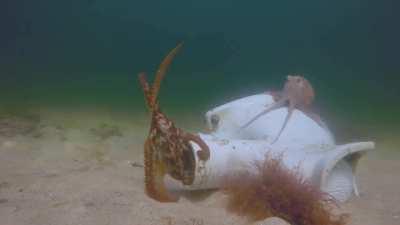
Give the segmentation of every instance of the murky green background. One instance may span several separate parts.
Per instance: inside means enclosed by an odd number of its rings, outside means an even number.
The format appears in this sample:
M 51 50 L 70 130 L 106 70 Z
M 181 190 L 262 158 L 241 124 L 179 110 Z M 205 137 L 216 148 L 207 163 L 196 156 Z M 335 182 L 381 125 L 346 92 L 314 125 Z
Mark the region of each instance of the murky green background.
M 0 39 L 1 109 L 7 111 L 44 107 L 57 107 L 75 109 L 94 107 L 113 111 L 138 112 L 143 113 L 145 109 L 142 95 L 137 82 L 137 73 L 146 70 L 151 78 L 161 60 L 178 42 L 185 41 L 185 45 L 174 62 L 162 86 L 161 105 L 166 113 L 192 115 L 199 118 L 208 109 L 232 99 L 282 87 L 286 75 L 290 73 L 300 73 L 310 80 L 317 92 L 316 109 L 334 130 L 351 136 L 374 137 L 378 131 L 396 137 L 398 132 L 400 109 L 400 63 L 399 59 L 400 45 L 400 17 L 396 10 L 395 1 L 371 1 L 359 0 L 319 1 L 238 1 L 228 0 L 144 1 L 66 0 L 18 1 L 9 2 L 0 24 L 4 25 Z

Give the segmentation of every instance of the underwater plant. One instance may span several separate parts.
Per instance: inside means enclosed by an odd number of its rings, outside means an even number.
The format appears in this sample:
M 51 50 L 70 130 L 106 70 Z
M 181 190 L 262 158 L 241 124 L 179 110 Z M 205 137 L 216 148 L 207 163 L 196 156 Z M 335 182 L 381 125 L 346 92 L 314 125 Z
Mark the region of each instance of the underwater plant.
M 290 170 L 284 167 L 281 156 L 272 157 L 271 155 L 266 155 L 265 160 L 254 162 L 256 172 L 243 171 L 224 177 L 224 184 L 222 190 L 227 196 L 227 210 L 238 215 L 246 217 L 252 221 L 261 220 L 270 217 L 279 217 L 295 225 L 346 225 L 347 215 L 345 214 L 336 215 L 332 213 L 332 209 L 337 206 L 334 199 L 313 185 L 306 179 L 301 174 L 298 170 Z

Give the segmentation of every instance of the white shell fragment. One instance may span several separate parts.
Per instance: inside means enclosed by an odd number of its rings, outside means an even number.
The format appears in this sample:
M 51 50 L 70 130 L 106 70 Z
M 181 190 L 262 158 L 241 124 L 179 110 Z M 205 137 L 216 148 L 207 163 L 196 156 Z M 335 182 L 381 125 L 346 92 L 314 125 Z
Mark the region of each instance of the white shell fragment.
M 326 127 L 322 127 L 300 111 L 295 110 L 286 127 L 277 142 L 271 144 L 279 131 L 287 114 L 287 108 L 282 108 L 269 112 L 244 129 L 242 127 L 256 115 L 265 109 L 267 105 L 273 103 L 273 97 L 267 94 L 259 94 L 236 100 L 215 108 L 206 113 L 206 121 L 208 128 L 213 131 L 209 134 L 199 134 L 210 149 L 210 159 L 206 162 L 196 159 L 196 170 L 194 183 L 189 186 L 184 186 L 170 177 L 166 180 L 167 187 L 174 190 L 188 190 L 211 189 L 219 188 L 222 183 L 221 177 L 243 169 L 253 171 L 254 161 L 264 160 L 266 154 L 281 156 L 284 164 L 288 169 L 299 169 L 303 176 L 341 202 L 348 200 L 353 194 L 358 195 L 358 191 L 354 175 L 358 161 L 364 153 L 374 148 L 374 142 L 361 142 L 342 145 L 336 145 L 332 134 Z M 193 143 L 194 150 L 199 151 L 199 146 Z

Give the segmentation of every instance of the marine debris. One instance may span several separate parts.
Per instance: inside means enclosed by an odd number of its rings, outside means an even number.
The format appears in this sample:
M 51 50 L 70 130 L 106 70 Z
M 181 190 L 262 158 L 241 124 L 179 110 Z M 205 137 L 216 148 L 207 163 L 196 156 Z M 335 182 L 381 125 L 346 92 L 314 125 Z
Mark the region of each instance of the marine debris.
M 311 112 L 310 107 L 314 99 L 315 95 L 314 90 L 309 81 L 303 77 L 296 75 L 294 76 L 288 75 L 283 90 L 279 92 L 267 92 L 274 97 L 274 103 L 270 105 L 263 111 L 257 115 L 244 125 L 242 128 L 246 128 L 255 121 L 262 116 L 271 111 L 279 108 L 284 107 L 288 104 L 288 112 L 284 122 L 277 136 L 272 143 L 276 142 L 285 128 L 294 110 L 294 109 L 298 109 L 308 116 L 316 122 L 322 127 L 322 122 L 318 115 Z
M 210 153 L 208 147 L 199 136 L 186 132 L 176 127 L 173 122 L 164 115 L 161 111 L 158 102 L 158 96 L 161 82 L 164 77 L 166 72 L 174 57 L 183 44 L 181 43 L 171 51 L 164 59 L 160 65 L 156 73 L 155 79 L 151 88 L 146 79 L 145 73 L 139 73 L 139 81 L 144 93 L 146 103 L 151 115 L 151 123 L 149 133 L 144 145 L 145 192 L 148 196 L 160 202 L 172 202 L 177 201 L 179 197 L 172 195 L 166 188 L 163 180 L 165 175 L 168 174 L 175 179 L 180 181 L 185 185 L 193 184 L 196 164 L 194 151 L 190 142 L 197 144 L 202 149 L 196 153 L 200 160 L 207 161 L 210 157 Z
M 255 136 L 260 138 L 246 138 L 246 136 L 229 136 L 233 131 L 237 131 L 238 125 L 248 120 L 259 111 L 253 109 L 262 109 L 265 104 L 274 104 L 271 95 L 251 96 L 226 104 L 208 112 L 206 116 L 210 124 L 214 115 L 218 115 L 218 123 L 214 125 L 215 129 L 211 134 L 190 134 L 176 127 L 172 121 L 161 112 L 158 102 L 159 87 L 168 67 L 182 44 L 178 44 L 162 61 L 157 72 L 152 86 L 147 82 L 145 73 L 139 73 L 139 81 L 144 93 L 146 103 L 151 115 L 151 121 L 149 133 L 144 145 L 145 192 L 149 197 L 161 202 L 171 202 L 176 201 L 180 198 L 170 192 L 174 191 L 216 189 L 223 187 L 224 183 L 223 177 L 236 172 L 240 173 L 255 172 L 247 167 L 255 161 L 264 160 L 264 155 L 276 153 L 283 154 L 282 163 L 288 171 L 297 171 L 301 176 L 293 188 L 302 187 L 307 192 L 313 186 L 318 189 L 310 198 L 316 200 L 324 200 L 321 193 L 326 192 L 333 196 L 337 201 L 345 202 L 354 194 L 358 194 L 354 173 L 359 157 L 355 157 L 375 148 L 373 142 L 361 142 L 342 145 L 336 145 L 331 137 L 329 130 L 322 127 L 314 120 L 306 116 L 301 110 L 295 111 L 286 136 L 281 138 L 280 143 L 273 144 L 265 138 L 261 130 L 254 130 Z M 297 201 L 296 197 L 301 197 L 301 188 L 295 190 L 298 196 L 282 196 L 274 198 L 279 204 L 285 204 L 289 201 Z M 307 94 L 303 89 L 303 97 L 300 101 L 300 109 L 311 104 L 313 97 L 313 91 Z M 282 119 L 288 116 L 284 109 L 276 110 L 277 115 Z M 281 108 L 290 98 L 283 95 L 275 102 L 282 102 Z M 259 177 L 263 182 L 265 174 L 261 172 L 256 173 L 248 177 Z M 271 133 L 276 134 L 276 130 L 283 129 L 279 121 Z M 305 130 L 314 134 L 299 136 Z M 235 182 L 242 183 L 247 180 L 242 177 Z M 260 196 L 268 185 L 264 185 L 262 190 L 258 189 Z M 293 82 L 298 82 L 296 77 L 289 77 Z M 263 127 L 273 121 L 266 122 L 259 125 Z M 298 103 L 288 103 L 298 107 Z M 296 209 L 289 209 L 295 211 L 287 213 L 295 213 Z M 287 192 L 294 191 L 288 188 Z
M 226 103 L 209 110 L 205 116 L 206 124 L 214 136 L 221 138 L 233 139 L 264 140 L 271 144 L 276 137 L 282 127 L 282 123 L 287 115 L 287 109 L 283 107 L 272 111 L 261 117 L 250 126 L 245 129 L 242 128 L 243 125 L 256 116 L 260 112 L 265 110 L 265 106 L 274 104 L 274 100 L 272 95 L 263 93 L 253 95 L 244 97 Z M 335 139 L 333 134 L 327 126 L 322 127 L 300 110 L 294 110 L 289 122 L 280 138 L 273 145 L 292 145 L 297 146 L 301 149 L 307 146 L 312 146 L 321 145 L 321 150 L 335 147 Z

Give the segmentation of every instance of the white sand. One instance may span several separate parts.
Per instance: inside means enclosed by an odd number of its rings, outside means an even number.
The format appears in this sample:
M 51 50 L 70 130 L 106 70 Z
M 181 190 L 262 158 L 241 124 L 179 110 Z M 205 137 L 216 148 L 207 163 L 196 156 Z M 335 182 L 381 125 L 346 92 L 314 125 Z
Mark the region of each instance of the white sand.
M 134 117 L 108 114 L 94 117 L 92 113 L 63 112 L 65 113 L 47 113 L 41 123 L 40 134 L 35 137 L 30 136 L 0 137 L 0 225 L 153 225 L 175 224 L 190 225 L 201 225 L 246 224 L 245 220 L 226 212 L 224 206 L 224 196 L 220 193 L 198 193 L 183 198 L 177 203 L 158 203 L 144 195 L 142 162 L 143 160 L 142 145 L 147 132 L 148 122 L 144 116 Z M 379 151 L 378 142 L 378 152 L 360 161 L 358 174 L 361 196 L 341 206 L 341 211 L 351 214 L 351 224 L 368 225 L 400 225 L 400 161 L 396 159 L 384 159 Z M 120 127 L 122 135 L 102 139 L 90 132 L 90 128 L 98 128 L 102 122 Z

